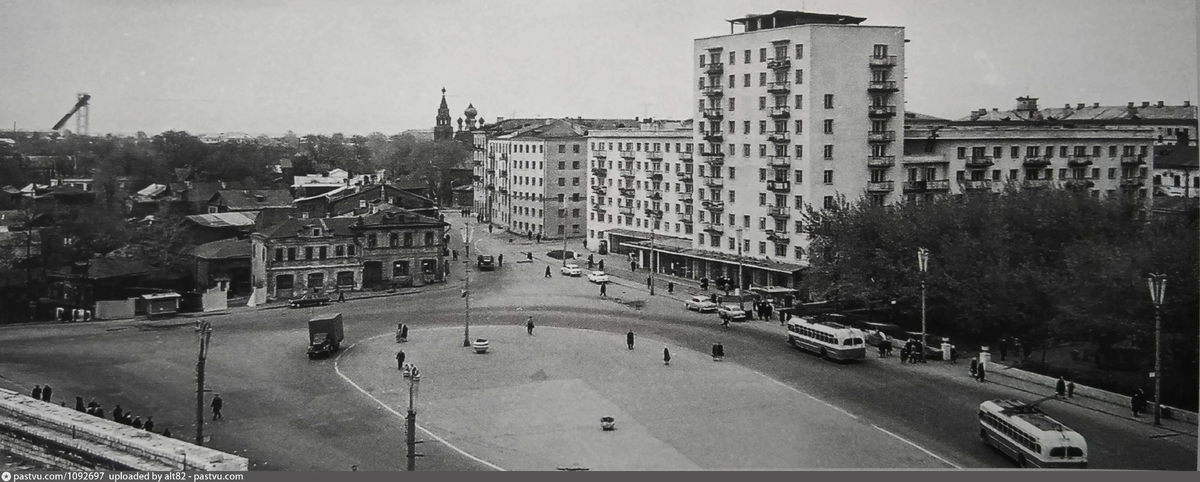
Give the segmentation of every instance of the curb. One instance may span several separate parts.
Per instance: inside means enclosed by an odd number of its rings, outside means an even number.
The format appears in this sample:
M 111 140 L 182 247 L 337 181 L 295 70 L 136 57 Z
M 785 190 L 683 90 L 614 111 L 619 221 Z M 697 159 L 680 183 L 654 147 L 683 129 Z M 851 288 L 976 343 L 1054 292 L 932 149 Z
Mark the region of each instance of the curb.
M 991 373 L 1001 376 L 1053 389 L 1057 380 L 1046 376 L 1030 372 L 992 361 L 993 364 L 1004 368 L 999 370 L 992 369 Z M 1130 399 L 1130 397 L 1077 384 L 1074 394 L 1080 397 L 1111 405 L 1115 407 L 1125 408 Z M 1193 425 L 1197 425 L 1197 414 L 1165 405 L 1162 405 L 1162 414 L 1163 418 L 1189 423 Z M 1102 412 L 1111 413 L 1103 410 L 1095 409 Z

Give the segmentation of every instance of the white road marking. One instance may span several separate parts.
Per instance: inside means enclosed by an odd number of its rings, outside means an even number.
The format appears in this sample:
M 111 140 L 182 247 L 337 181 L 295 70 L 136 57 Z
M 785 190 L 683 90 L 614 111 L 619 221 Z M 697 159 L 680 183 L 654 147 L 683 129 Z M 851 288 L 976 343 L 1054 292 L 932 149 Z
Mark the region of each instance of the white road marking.
M 340 353 L 334 362 L 335 371 L 341 378 L 389 412 L 401 419 L 408 419 L 405 415 L 392 408 L 368 392 L 340 371 L 338 364 L 342 355 L 348 352 L 359 343 L 357 342 L 348 347 Z M 446 446 L 475 461 L 498 471 L 506 471 L 505 469 L 473 455 L 459 448 L 425 428 L 419 425 L 415 425 L 419 430 Z M 371 337 L 361 341 L 368 341 L 378 338 L 392 335 L 390 332 Z
M 760 372 L 756 371 L 754 372 L 778 385 L 779 385 L 825 405 L 838 411 L 858 421 L 859 417 L 837 406 L 822 400 L 794 387 L 772 378 Z M 871 423 L 872 427 L 901 441 L 956 469 L 961 469 L 961 467 L 923 447 L 896 434 Z

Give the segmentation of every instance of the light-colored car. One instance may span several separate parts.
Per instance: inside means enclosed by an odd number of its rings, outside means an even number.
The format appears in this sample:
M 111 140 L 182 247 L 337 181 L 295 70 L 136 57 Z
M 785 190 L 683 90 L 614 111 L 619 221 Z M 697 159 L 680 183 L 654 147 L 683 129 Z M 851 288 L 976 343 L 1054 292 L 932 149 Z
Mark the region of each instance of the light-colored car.
M 609 282 L 609 277 L 605 272 L 601 271 L 591 271 L 588 275 L 588 281 L 595 283 L 601 284 Z
M 724 305 L 719 307 L 717 311 L 719 316 L 723 319 L 728 319 L 732 321 L 743 320 L 747 318 L 746 312 L 737 305 Z
M 692 296 L 689 300 L 685 301 L 685 307 L 689 310 L 694 310 L 698 312 L 714 312 L 718 310 L 718 305 L 712 302 L 709 297 L 703 296 Z
M 576 264 L 568 264 L 560 268 L 561 274 L 568 276 L 578 277 L 582 275 L 582 269 Z

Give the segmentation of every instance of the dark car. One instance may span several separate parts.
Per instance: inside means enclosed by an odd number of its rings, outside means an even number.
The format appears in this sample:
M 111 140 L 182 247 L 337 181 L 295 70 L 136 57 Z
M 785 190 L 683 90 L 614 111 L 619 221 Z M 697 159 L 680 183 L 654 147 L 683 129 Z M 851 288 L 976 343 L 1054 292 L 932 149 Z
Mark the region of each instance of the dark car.
M 327 297 L 313 294 L 306 294 L 301 297 L 292 299 L 289 304 L 291 308 L 297 308 L 326 305 L 329 304 L 331 300 Z
M 489 271 L 495 269 L 495 260 L 494 256 L 490 255 L 479 255 L 477 261 L 477 265 L 480 270 Z
M 926 333 L 926 337 L 927 343 L 924 350 L 926 359 L 934 359 L 939 360 L 943 359 L 943 352 L 941 346 L 943 342 L 948 342 L 948 338 L 936 335 L 930 333 Z M 903 335 L 920 343 L 922 337 L 920 332 L 905 332 Z M 898 346 L 902 346 L 905 340 L 895 340 L 892 342 Z M 901 343 L 896 343 L 897 341 Z

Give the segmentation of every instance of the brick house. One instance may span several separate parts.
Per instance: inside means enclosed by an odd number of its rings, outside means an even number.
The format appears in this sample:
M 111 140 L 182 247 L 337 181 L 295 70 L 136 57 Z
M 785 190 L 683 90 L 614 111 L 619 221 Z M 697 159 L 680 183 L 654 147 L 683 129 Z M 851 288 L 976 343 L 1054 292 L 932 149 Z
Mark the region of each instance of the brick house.
M 448 224 L 437 219 L 403 210 L 393 209 L 358 217 L 362 221 L 351 226 L 361 241 L 363 268 L 363 289 L 374 289 L 386 287 L 417 286 L 445 281 L 445 232 Z

